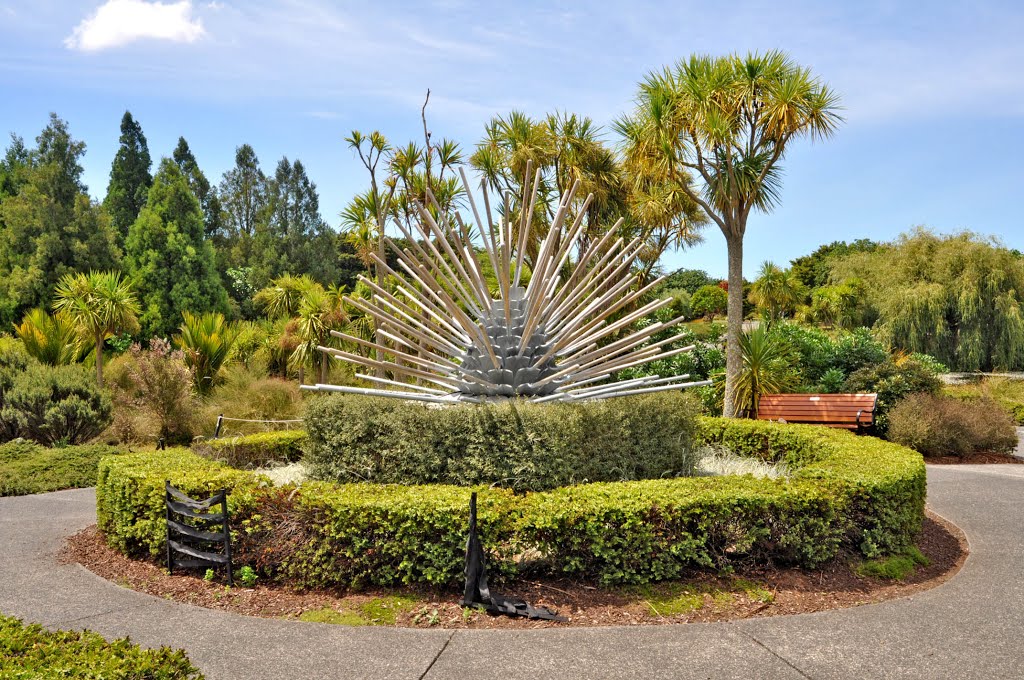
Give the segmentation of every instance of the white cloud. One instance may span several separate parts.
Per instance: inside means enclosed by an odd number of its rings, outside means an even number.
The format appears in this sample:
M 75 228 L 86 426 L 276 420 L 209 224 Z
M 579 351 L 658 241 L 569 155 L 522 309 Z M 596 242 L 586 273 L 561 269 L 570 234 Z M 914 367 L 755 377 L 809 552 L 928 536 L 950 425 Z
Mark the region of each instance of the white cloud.
M 90 52 L 119 47 L 139 40 L 148 39 L 190 43 L 205 35 L 201 21 L 192 18 L 192 4 L 190 0 L 182 0 L 174 3 L 148 2 L 141 0 L 108 0 L 91 16 L 83 20 L 63 42 L 67 48 Z

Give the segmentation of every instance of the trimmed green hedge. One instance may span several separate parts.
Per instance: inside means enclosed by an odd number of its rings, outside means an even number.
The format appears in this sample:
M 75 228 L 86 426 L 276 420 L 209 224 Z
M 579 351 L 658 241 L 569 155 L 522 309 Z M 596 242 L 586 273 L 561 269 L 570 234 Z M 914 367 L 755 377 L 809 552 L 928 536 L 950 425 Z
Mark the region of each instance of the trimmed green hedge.
M 193 447 L 201 454 L 225 462 L 233 467 L 246 468 L 255 468 L 264 467 L 272 463 L 295 463 L 303 458 L 303 446 L 307 439 L 306 432 L 301 430 L 285 430 L 207 440 Z
M 229 489 L 229 512 L 234 514 L 238 502 L 250 499 L 244 491 L 270 484 L 265 478 L 203 458 L 182 447 L 167 450 L 125 454 L 102 459 L 99 464 L 96 488 L 97 504 L 97 524 L 111 546 L 126 554 L 134 556 L 155 556 L 162 553 L 165 547 L 165 500 L 164 481 L 168 480 L 181 491 L 193 497 L 205 497 L 222 488 Z
M 0 446 L 0 496 L 12 496 L 47 492 L 65 489 L 89 487 L 96 483 L 98 461 L 103 457 L 117 453 L 116 448 L 100 445 L 86 445 L 49 448 L 30 441 L 11 441 Z
M 108 642 L 98 634 L 88 631 L 50 631 L 37 624 L 25 624 L 15 618 L 0 615 L 0 678 L 77 678 L 83 680 L 104 680 L 110 678 L 125 680 L 203 680 L 203 674 L 191 664 L 184 651 L 164 647 L 154 650 L 141 648 L 126 638 Z
M 920 529 L 925 498 L 925 469 L 921 455 L 897 445 L 828 428 L 741 420 L 703 419 L 699 439 L 725 445 L 742 455 L 786 461 L 794 472 L 789 479 L 756 479 L 751 476 L 710 478 L 697 477 L 569 486 L 549 491 L 518 494 L 502 489 L 480 489 L 480 529 L 493 572 L 506 575 L 517 573 L 526 557 L 541 558 L 536 568 L 610 584 L 647 582 L 676 577 L 693 568 L 719 569 L 752 560 L 815 567 L 835 557 L 843 547 L 869 557 L 906 550 Z M 97 494 L 100 525 L 112 544 L 127 552 L 159 555 L 163 544 L 162 485 L 166 478 L 187 491 L 231 487 L 237 563 L 252 565 L 265 576 L 304 586 L 360 587 L 420 583 L 449 586 L 461 581 L 470 489 L 464 487 L 310 483 L 297 487 L 272 488 L 260 478 L 180 451 L 173 462 L 154 453 L 103 460 Z
M 309 436 L 305 461 L 311 477 L 325 481 L 410 484 L 495 485 L 518 490 L 539 491 L 578 483 L 663 478 L 692 474 L 696 461 L 694 442 L 698 422 L 695 402 L 680 393 L 666 392 L 618 399 L 566 404 L 499 403 L 440 408 L 382 398 L 334 395 L 318 398 L 307 409 L 305 423 Z

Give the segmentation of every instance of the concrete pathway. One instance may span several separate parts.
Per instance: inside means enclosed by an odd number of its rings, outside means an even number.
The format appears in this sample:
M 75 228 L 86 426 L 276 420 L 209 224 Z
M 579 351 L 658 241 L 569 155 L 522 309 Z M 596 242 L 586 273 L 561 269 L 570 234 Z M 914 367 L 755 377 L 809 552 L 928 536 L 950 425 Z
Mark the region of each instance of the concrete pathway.
M 970 539 L 972 554 L 959 574 L 943 586 L 909 598 L 845 610 L 726 623 L 623 628 L 551 629 L 531 631 L 444 631 L 345 627 L 251 618 L 172 603 L 114 586 L 76 565 L 58 565 L 54 559 L 64 537 L 95 521 L 91 489 L 0 500 L 0 611 L 53 627 L 93 629 L 108 637 L 129 635 L 142 645 L 184 647 L 209 679 L 347 678 L 692 678 L 1019 678 L 1024 674 L 1024 648 L 1018 640 L 1024 625 L 1024 466 L 944 466 L 929 468 L 929 506 L 961 527 Z

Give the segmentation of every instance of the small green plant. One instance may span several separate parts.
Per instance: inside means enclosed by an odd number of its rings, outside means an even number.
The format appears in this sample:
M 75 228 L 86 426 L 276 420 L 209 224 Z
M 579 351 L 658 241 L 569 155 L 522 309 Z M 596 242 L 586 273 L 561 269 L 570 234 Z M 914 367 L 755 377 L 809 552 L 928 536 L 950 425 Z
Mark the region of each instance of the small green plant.
M 901 581 L 912 575 L 919 566 L 924 567 L 930 565 L 930 561 L 916 546 L 912 546 L 901 554 L 893 555 L 863 562 L 856 568 L 856 572 L 862 576 Z
M 247 565 L 242 567 L 238 572 L 238 578 L 245 587 L 250 588 L 254 587 L 258 579 L 256 572 L 249 566 Z
M 212 582 L 215 577 L 215 571 L 211 568 L 207 569 L 203 577 L 206 582 Z

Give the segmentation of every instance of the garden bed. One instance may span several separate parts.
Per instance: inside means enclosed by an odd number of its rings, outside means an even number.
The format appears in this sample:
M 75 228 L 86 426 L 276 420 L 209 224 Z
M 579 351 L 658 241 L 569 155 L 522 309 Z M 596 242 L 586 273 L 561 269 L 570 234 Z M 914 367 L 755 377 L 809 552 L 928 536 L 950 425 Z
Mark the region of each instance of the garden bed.
M 791 475 L 784 479 L 757 479 L 749 476 L 701 477 L 585 484 L 532 493 L 482 487 L 310 483 L 273 488 L 266 478 L 210 461 L 183 450 L 118 456 L 101 461 L 97 489 L 97 521 L 109 544 L 130 556 L 159 558 L 164 546 L 163 480 L 199 497 L 222 487 L 230 489 L 236 564 L 251 566 L 263 579 L 305 588 L 343 588 L 351 590 L 398 586 L 457 587 L 462 577 L 469 491 L 480 491 L 480 531 L 494 583 L 515 577 L 566 578 L 603 585 L 642 584 L 675 579 L 699 569 L 717 573 L 744 565 L 820 567 L 845 552 L 869 559 L 906 550 L 917 536 L 924 516 L 925 468 L 920 454 L 879 440 L 823 428 L 707 418 L 700 423 L 699 440 L 751 458 L 786 463 Z
M 902 581 L 864 575 L 864 562 L 848 554 L 819 570 L 748 567 L 730 575 L 692 574 L 687 579 L 652 585 L 603 588 L 567 579 L 521 579 L 506 584 L 499 592 L 524 598 L 532 603 L 551 607 L 569 618 L 567 625 L 490 615 L 461 608 L 454 593 L 432 589 L 376 590 L 355 594 L 334 590 L 296 590 L 284 585 L 258 583 L 252 588 L 226 588 L 220 581 L 208 581 L 196 575 L 170 575 L 154 562 L 130 559 L 109 547 L 93 526 L 70 538 L 61 559 L 78 563 L 102 577 L 129 588 L 174 601 L 247 615 L 344 624 L 455 628 L 528 628 L 556 626 L 649 625 L 689 622 L 706 622 L 813 612 L 862 605 L 906 596 L 937 586 L 954 575 L 967 557 L 967 541 L 958 529 L 941 518 L 930 514 L 916 543 L 929 564 L 915 568 Z

